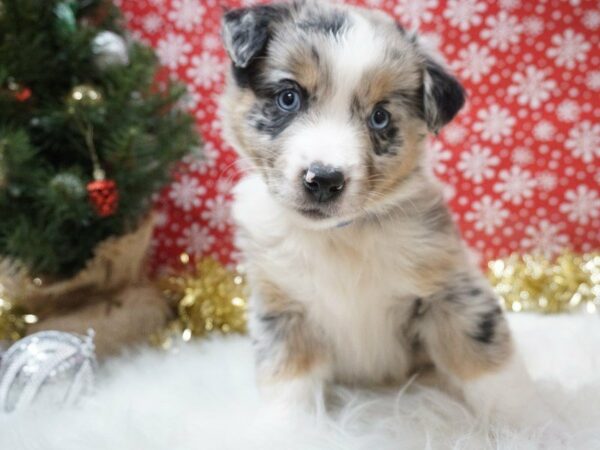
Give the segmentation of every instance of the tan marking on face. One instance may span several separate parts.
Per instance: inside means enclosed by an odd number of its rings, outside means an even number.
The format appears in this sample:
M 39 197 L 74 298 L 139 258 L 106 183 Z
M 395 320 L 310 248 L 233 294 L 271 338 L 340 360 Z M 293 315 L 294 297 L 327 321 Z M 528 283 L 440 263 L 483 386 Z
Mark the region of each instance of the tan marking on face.
M 234 140 L 237 142 L 238 151 L 245 152 L 251 158 L 257 156 L 252 144 L 252 140 L 247 131 L 246 118 L 255 101 L 255 96 L 250 90 L 237 88 L 232 80 L 228 81 L 229 87 L 223 98 L 223 105 L 225 109 L 225 125 L 233 135 Z
M 320 86 L 322 87 L 326 77 L 320 65 L 312 54 L 312 50 L 308 47 L 297 48 L 295 52 L 289 55 L 289 62 L 287 66 L 294 76 L 294 80 L 301 86 L 309 92 L 314 93 Z
M 403 144 L 398 155 L 394 155 L 390 157 L 385 157 L 375 166 L 377 177 L 373 188 L 378 194 L 379 199 L 384 199 L 396 192 L 398 188 L 415 169 L 418 166 L 420 154 L 423 150 L 423 138 L 417 130 L 415 130 L 414 124 L 400 125 L 403 140 Z
M 371 108 L 376 104 L 387 99 L 399 86 L 398 79 L 398 75 L 386 67 L 380 67 L 366 71 L 357 89 L 356 96 L 367 109 Z

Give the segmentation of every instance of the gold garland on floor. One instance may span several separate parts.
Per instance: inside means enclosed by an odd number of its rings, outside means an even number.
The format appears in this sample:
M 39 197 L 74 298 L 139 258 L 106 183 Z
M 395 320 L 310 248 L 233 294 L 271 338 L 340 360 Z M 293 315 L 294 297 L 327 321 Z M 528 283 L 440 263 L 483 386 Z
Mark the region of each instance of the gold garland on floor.
M 584 311 L 590 313 L 600 312 L 600 252 L 579 255 L 566 251 L 552 261 L 540 255 L 520 255 L 514 254 L 507 258 L 488 262 L 488 277 L 507 310 L 515 312 L 523 311 L 528 312 L 553 313 L 572 311 Z
M 27 321 L 28 315 L 26 314 L 11 302 L 1 297 L 0 298 L 0 342 L 4 341 L 13 342 L 25 336 L 27 325 Z
M 184 273 L 167 276 L 159 280 L 158 284 L 164 294 L 176 308 L 178 318 L 165 330 L 152 338 L 153 343 L 165 348 L 169 348 L 175 344 L 177 339 L 187 341 L 196 336 L 203 336 L 212 331 L 219 331 L 224 334 L 235 333 L 245 333 L 247 320 L 246 316 L 248 295 L 246 281 L 241 266 L 236 270 L 230 270 L 212 258 L 203 258 L 191 268 L 189 255 L 184 253 L 179 256 L 185 268 Z
M 14 298 L 14 291 L 20 289 L 22 281 L 27 278 L 26 273 L 20 265 L 9 259 L 5 258 L 0 258 L 0 351 L 8 343 L 15 341 L 25 336 L 28 325 L 36 323 L 38 319 L 35 315 L 27 313 L 18 303 L 17 299 Z M 31 282 L 36 282 L 37 279 L 32 280 L 28 279 Z
M 581 255 L 565 252 L 552 261 L 541 256 L 527 255 L 521 256 L 515 255 L 489 262 L 488 277 L 507 310 L 517 312 L 530 312 L 553 313 L 582 310 L 589 313 L 600 312 L 600 252 Z M 212 258 L 205 258 L 191 265 L 189 256 L 184 253 L 180 257 L 185 269 L 183 273 L 166 276 L 158 280 L 158 286 L 171 302 L 176 312 L 176 318 L 167 329 L 153 337 L 153 343 L 168 349 L 179 341 L 188 341 L 194 336 L 204 336 L 213 331 L 224 333 L 245 333 L 247 321 L 247 302 L 248 294 L 245 276 L 242 269 L 230 270 Z M 18 302 L 7 298 L 0 282 L 0 340 L 16 340 L 24 335 L 28 323 L 34 322 L 36 318 L 19 309 Z

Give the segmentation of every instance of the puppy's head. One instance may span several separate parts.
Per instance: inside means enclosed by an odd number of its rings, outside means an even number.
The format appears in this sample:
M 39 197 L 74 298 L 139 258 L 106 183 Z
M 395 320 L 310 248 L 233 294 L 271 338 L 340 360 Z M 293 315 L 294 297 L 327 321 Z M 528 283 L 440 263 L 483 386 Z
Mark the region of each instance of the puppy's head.
M 232 70 L 223 104 L 225 132 L 236 149 L 260 171 L 272 195 L 287 207 L 294 217 L 314 226 L 332 226 L 364 214 L 376 213 L 419 187 L 422 145 L 428 131 L 436 132 L 454 117 L 464 103 L 465 95 L 462 86 L 424 51 L 413 36 L 407 33 L 385 14 L 346 6 L 326 4 L 308 1 L 258 6 L 228 12 L 223 18 L 223 36 L 226 48 L 232 60 Z

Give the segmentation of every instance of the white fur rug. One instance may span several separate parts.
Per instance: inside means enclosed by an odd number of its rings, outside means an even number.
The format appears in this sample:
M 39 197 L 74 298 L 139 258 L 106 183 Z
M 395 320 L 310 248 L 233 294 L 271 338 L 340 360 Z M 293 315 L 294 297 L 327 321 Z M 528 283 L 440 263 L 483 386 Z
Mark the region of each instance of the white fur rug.
M 66 410 L 52 410 L 41 405 L 26 412 L 0 416 L 0 450 L 96 450 L 279 449 L 370 449 L 518 449 L 553 448 L 600 449 L 600 316 L 553 316 L 515 315 L 510 319 L 523 354 L 533 376 L 540 384 L 551 401 L 570 420 L 573 431 L 568 443 L 545 439 L 542 446 L 537 431 L 511 430 L 481 424 L 460 404 L 438 392 L 414 386 L 395 392 L 358 392 L 337 388 L 338 393 L 345 401 L 344 406 L 329 417 L 314 422 L 271 420 L 261 413 L 261 404 L 254 386 L 250 343 L 244 338 L 217 338 L 188 345 L 176 353 L 167 354 L 151 349 L 142 349 L 137 353 L 111 361 L 103 367 L 96 395 L 77 408 Z

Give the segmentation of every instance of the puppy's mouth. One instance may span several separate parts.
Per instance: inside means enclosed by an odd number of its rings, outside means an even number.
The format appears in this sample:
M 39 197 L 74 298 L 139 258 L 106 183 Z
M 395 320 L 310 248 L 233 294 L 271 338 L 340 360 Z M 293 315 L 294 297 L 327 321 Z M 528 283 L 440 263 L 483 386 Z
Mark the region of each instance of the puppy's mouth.
M 310 219 L 317 220 L 321 220 L 326 219 L 331 217 L 331 216 L 320 209 L 318 208 L 297 208 L 297 211 L 303 216 Z

